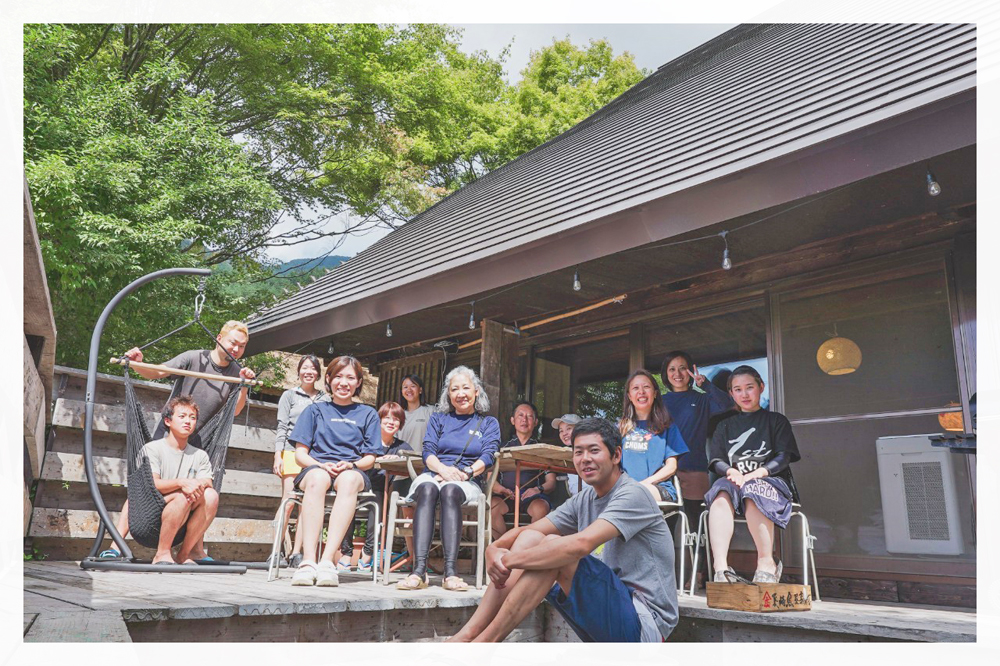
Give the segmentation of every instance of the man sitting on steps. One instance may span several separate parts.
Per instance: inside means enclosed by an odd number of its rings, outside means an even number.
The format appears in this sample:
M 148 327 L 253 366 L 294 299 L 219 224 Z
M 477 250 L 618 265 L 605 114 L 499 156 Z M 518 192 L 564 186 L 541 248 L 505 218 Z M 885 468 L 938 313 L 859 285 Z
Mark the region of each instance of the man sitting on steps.
M 180 396 L 169 400 L 163 412 L 163 421 L 167 431 L 165 438 L 151 441 L 142 448 L 149 461 L 155 486 L 164 497 L 166 504 L 163 510 L 157 551 L 153 559 L 153 564 L 195 563 L 191 558 L 192 549 L 201 542 L 217 511 L 219 496 L 213 486 L 213 471 L 206 451 L 187 444 L 198 421 L 198 407 L 190 396 Z M 186 532 L 175 561 L 171 553 L 173 541 L 178 531 L 186 524 Z
M 621 469 L 621 434 L 605 419 L 583 419 L 573 428 L 572 441 L 574 466 L 586 487 L 540 521 L 509 531 L 487 548 L 485 558 L 491 581 L 473 617 L 450 641 L 498 642 L 503 640 L 545 598 L 585 642 L 659 642 L 666 639 L 678 622 L 672 537 L 651 494 Z

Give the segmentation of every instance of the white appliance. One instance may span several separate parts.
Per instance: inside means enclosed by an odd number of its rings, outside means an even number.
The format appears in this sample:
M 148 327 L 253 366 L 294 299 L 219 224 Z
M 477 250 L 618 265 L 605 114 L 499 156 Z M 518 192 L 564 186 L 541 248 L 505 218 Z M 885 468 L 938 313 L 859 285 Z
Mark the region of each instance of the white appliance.
M 894 436 L 877 439 L 877 453 L 886 545 L 888 552 L 936 555 L 958 555 L 963 553 L 963 541 L 953 465 L 954 454 L 949 450 L 932 446 L 930 439 L 933 435 Z

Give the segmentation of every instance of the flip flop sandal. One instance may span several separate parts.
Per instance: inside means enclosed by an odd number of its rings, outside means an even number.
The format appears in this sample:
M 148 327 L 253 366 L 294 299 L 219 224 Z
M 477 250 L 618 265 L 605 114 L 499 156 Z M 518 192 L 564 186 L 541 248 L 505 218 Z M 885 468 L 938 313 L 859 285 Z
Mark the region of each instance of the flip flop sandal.
M 99 553 L 98 558 L 103 559 L 116 559 L 121 557 L 121 553 L 115 549 L 109 548 Z
M 736 573 L 731 568 L 724 571 L 724 574 L 730 583 L 740 583 L 749 585 L 752 584 L 751 582 Z
M 780 582 L 782 571 L 782 563 L 779 561 L 776 566 L 776 570 L 774 574 L 759 569 L 755 572 L 752 583 L 776 583 Z
M 458 592 L 469 591 L 469 586 L 462 578 L 455 576 L 446 578 L 442 582 L 442 588 L 449 591 Z
M 343 556 L 336 564 L 337 571 L 346 571 L 348 572 L 352 570 L 351 564 L 351 560 Z M 346 563 L 344 562 L 346 558 Z
M 400 590 L 409 591 L 417 590 L 427 588 L 428 584 L 426 578 L 421 579 L 416 576 L 411 574 L 396 584 L 396 589 Z M 410 579 L 417 579 L 418 583 L 412 583 Z
M 366 561 L 360 559 L 357 569 L 358 572 L 364 572 L 371 573 L 374 560 L 374 556 Z

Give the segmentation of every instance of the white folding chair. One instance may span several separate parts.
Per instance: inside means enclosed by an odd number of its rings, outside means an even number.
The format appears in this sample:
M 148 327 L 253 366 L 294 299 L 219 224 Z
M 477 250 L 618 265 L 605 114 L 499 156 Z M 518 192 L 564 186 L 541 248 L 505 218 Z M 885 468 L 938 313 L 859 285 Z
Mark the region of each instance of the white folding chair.
M 280 575 L 280 554 L 282 538 L 287 527 L 286 514 L 288 504 L 297 504 L 301 513 L 303 492 L 299 490 L 294 490 L 292 495 L 282 502 L 276 518 L 273 522 L 275 528 L 271 554 L 268 560 L 268 582 L 277 579 Z M 373 530 L 374 538 L 374 547 L 372 573 L 372 581 L 377 582 L 377 568 L 374 564 L 378 559 L 380 553 L 378 503 L 375 494 L 370 491 L 358 493 L 355 517 L 363 511 L 367 530 Z M 332 502 L 324 501 L 324 525 L 332 508 Z M 332 500 L 336 498 L 336 492 L 332 489 L 326 493 L 326 500 Z M 318 543 L 317 553 L 321 550 L 322 543 Z M 319 538 L 322 542 L 322 529 Z M 327 547 L 331 546 L 328 539 Z
M 810 585 L 809 571 L 811 567 L 813 581 L 812 590 L 816 601 L 821 601 L 815 563 L 814 552 L 816 537 L 810 534 L 808 518 L 802 511 L 800 503 L 792 502 L 792 513 L 788 524 L 797 517 L 802 521 L 802 536 L 801 540 L 802 552 L 803 584 Z M 711 550 L 708 535 L 708 516 L 709 512 L 706 507 L 700 514 L 697 535 L 695 541 L 695 551 L 692 575 L 690 585 L 690 595 L 694 596 L 700 548 L 705 547 L 709 573 L 713 571 L 711 561 Z M 734 522 L 746 524 L 745 518 L 736 517 Z
M 462 528 L 476 527 L 476 541 L 460 540 L 460 546 L 476 547 L 476 588 L 481 589 L 483 585 L 484 562 L 485 552 L 491 528 L 491 513 L 488 508 L 489 498 L 499 470 L 499 460 L 488 473 L 487 481 L 483 492 L 474 500 L 466 502 L 463 506 L 463 515 Z M 397 491 L 393 491 L 389 500 L 388 515 L 386 523 L 386 551 L 391 552 L 392 539 L 396 536 L 397 528 L 412 527 L 413 519 L 402 515 L 401 508 L 415 508 L 416 502 L 400 496 Z M 389 585 L 391 557 L 383 557 L 381 561 L 383 584 Z M 411 478 L 417 478 L 410 458 L 407 462 Z M 434 521 L 438 525 L 440 519 L 438 515 Z M 439 539 L 431 543 L 440 543 Z
M 678 581 L 678 592 L 683 594 L 685 586 L 685 549 L 690 559 L 694 560 L 694 541 L 691 537 L 691 533 L 688 518 L 684 511 L 682 490 L 676 476 L 671 478 L 677 493 L 677 502 L 658 501 L 657 505 L 661 511 L 665 520 L 675 515 L 680 515 L 681 538 L 678 542 L 680 562 L 680 568 Z

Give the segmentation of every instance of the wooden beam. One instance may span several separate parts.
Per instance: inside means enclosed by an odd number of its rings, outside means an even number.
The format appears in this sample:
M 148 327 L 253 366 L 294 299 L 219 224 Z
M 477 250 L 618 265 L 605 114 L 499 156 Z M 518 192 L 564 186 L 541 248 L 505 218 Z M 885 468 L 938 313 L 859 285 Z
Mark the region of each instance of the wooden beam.
M 23 434 L 27 449 L 32 477 L 37 479 L 41 460 L 44 454 L 45 446 L 45 420 L 48 413 L 45 387 L 36 367 L 27 342 L 28 338 L 24 337 L 23 356 Z
M 274 474 L 227 469 L 222 486 L 222 495 L 242 495 L 281 498 L 281 480 Z M 75 483 L 87 483 L 83 455 L 69 453 L 47 452 L 41 474 L 41 479 Z M 98 485 L 126 485 L 127 477 L 127 465 L 125 459 L 94 456 L 94 469 Z
M 501 430 L 504 430 L 501 416 L 503 412 L 501 402 L 501 378 L 504 371 L 504 364 L 502 343 L 503 323 L 485 319 L 482 326 L 483 330 L 483 343 L 480 356 L 480 378 L 483 384 L 490 402 L 490 413 L 501 421 Z
M 629 369 L 630 373 L 643 368 L 645 364 L 645 325 L 641 322 L 636 322 L 630 326 L 629 333 Z

